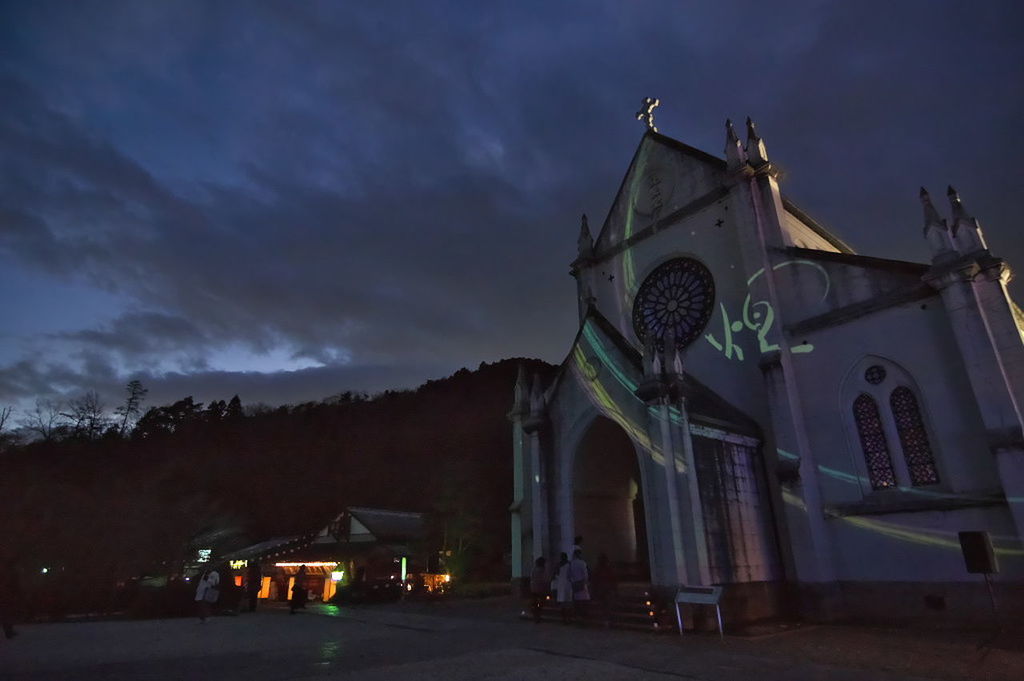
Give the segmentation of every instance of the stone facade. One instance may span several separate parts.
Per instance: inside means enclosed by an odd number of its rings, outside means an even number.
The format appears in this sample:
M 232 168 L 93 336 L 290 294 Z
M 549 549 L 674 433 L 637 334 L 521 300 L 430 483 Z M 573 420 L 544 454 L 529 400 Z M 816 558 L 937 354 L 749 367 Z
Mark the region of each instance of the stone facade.
M 1024 480 L 1024 349 L 1022 315 L 1007 294 L 1010 266 L 990 253 L 980 227 L 951 188 L 951 221 L 946 223 L 922 189 L 929 264 L 860 256 L 782 196 L 763 141 L 749 120 L 745 146 L 727 123 L 725 161 L 648 129 L 596 239 L 584 218 L 572 271 L 578 286 L 580 329 L 552 383 L 520 375 L 512 414 L 516 476 L 512 542 L 513 578 L 525 577 L 538 554 L 554 560 L 581 534 L 589 561 L 604 553 L 627 575 L 670 591 L 678 584 L 728 584 L 734 618 L 766 616 L 793 602 L 808 616 L 910 616 L 943 610 L 957 614 L 985 592 L 982 577 L 966 572 L 957 533 L 967 530 L 989 531 L 1000 568 L 994 584 L 1004 599 L 1019 598 L 1024 578 Z

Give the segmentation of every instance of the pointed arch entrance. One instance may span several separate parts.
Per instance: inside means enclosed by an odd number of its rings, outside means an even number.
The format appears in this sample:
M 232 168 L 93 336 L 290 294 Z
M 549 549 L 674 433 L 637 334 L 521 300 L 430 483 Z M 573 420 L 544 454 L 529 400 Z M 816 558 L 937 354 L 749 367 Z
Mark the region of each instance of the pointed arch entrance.
M 632 580 L 649 580 L 648 536 L 642 478 L 637 454 L 632 442 L 621 427 L 606 417 L 598 417 L 591 423 L 580 442 L 573 463 L 573 501 L 575 534 L 583 536 L 585 557 L 593 564 L 601 554 L 607 555 L 621 577 Z

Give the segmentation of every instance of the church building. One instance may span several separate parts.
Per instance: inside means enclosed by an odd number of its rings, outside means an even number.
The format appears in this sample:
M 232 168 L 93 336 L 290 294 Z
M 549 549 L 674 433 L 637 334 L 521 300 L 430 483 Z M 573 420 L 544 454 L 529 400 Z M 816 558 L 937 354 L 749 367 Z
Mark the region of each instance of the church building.
M 578 290 L 579 328 L 552 381 L 519 374 L 512 413 L 515 476 L 512 515 L 512 577 L 523 580 L 539 555 L 551 565 L 582 536 L 584 556 L 592 565 L 604 553 L 624 579 L 647 583 L 669 597 L 679 585 L 724 585 L 727 622 L 789 613 L 815 618 L 847 617 L 984 616 L 991 606 L 982 574 L 968 572 L 960 532 L 992 542 L 992 583 L 1002 608 L 1024 606 L 1024 315 L 1008 295 L 1009 264 L 991 253 L 979 223 L 951 187 L 946 216 L 922 188 L 923 223 L 904 227 L 922 230 L 920 263 L 857 254 L 783 194 L 765 144 L 748 118 L 745 144 L 727 121 L 724 160 L 656 132 L 651 99 L 639 115 L 648 126 L 596 238 L 584 215 L 572 271 Z

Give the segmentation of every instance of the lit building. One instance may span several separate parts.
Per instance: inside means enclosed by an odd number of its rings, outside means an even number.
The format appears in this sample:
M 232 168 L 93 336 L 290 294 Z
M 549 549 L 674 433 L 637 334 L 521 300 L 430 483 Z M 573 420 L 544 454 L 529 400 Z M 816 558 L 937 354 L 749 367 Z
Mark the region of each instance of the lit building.
M 349 506 L 323 528 L 311 534 L 272 539 L 223 556 L 234 568 L 243 572 L 249 561 L 258 561 L 263 572 L 260 598 L 287 600 L 300 567 L 306 566 L 306 588 L 314 600 L 330 600 L 341 585 L 378 585 L 389 582 L 404 584 L 410 574 L 422 572 L 425 568 L 423 515 L 419 513 Z
M 981 575 L 967 573 L 958 533 L 988 531 L 1000 570 L 994 581 L 1004 603 L 1020 602 L 1024 562 L 1024 443 L 1020 410 L 1024 407 L 1024 315 L 1007 294 L 1010 265 L 990 252 L 978 222 L 951 188 L 949 218 L 943 218 L 923 189 L 923 239 L 931 261 L 919 263 L 859 255 L 783 196 L 763 142 L 749 121 L 745 145 L 728 124 L 724 161 L 648 129 L 595 239 L 584 216 L 572 273 L 577 282 L 580 324 L 567 356 L 550 384 L 520 374 L 512 414 L 516 476 L 512 518 L 512 577 L 523 580 L 538 554 L 553 560 L 582 534 L 586 559 L 606 553 L 627 579 L 648 580 L 668 594 L 678 584 L 724 584 L 727 619 L 752 619 L 792 608 L 813 616 L 985 615 L 989 601 Z

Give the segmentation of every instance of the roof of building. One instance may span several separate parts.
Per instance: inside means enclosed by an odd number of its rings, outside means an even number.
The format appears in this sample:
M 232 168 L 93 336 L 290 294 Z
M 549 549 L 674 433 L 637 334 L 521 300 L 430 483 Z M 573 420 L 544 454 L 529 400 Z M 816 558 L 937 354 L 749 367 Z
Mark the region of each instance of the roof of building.
M 398 511 L 364 507 L 348 507 L 348 512 L 367 528 L 376 540 L 383 542 L 406 541 L 419 538 L 423 535 L 424 523 L 423 514 L 416 512 Z
M 263 541 L 221 556 L 221 560 L 246 560 L 259 557 L 277 552 L 287 552 L 304 545 L 303 540 L 309 540 L 308 535 L 294 535 L 285 537 L 278 537 Z
M 709 166 L 718 171 L 724 171 L 727 165 L 725 160 L 661 133 L 648 129 L 640 141 L 615 194 L 616 199 L 621 195 L 626 185 L 626 181 L 638 159 L 645 140 L 649 139 L 656 143 L 672 149 Z M 787 196 L 782 196 L 784 209 L 796 218 L 812 231 L 843 253 L 854 255 L 855 251 L 851 246 L 800 208 Z M 609 228 L 615 207 L 614 200 L 599 230 L 594 238 L 595 258 L 600 260 L 613 252 L 621 250 L 622 244 L 608 252 L 604 237 Z M 656 225 L 652 225 L 632 237 L 631 242 L 642 240 L 658 229 Z M 670 214 L 657 221 L 669 224 L 675 222 L 679 215 Z M 716 191 L 712 191 L 706 198 L 715 201 L 722 197 Z
M 347 507 L 341 515 L 348 514 L 368 530 L 371 536 L 359 544 L 361 550 L 372 544 L 400 545 L 414 542 L 422 538 L 424 531 L 424 521 L 422 513 L 362 507 Z M 309 550 L 318 540 L 314 539 L 318 532 L 272 538 L 221 556 L 220 560 L 245 560 L 276 555 L 286 555 L 301 550 Z M 337 541 L 328 537 L 329 542 L 333 546 L 331 550 L 337 553 Z

